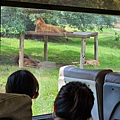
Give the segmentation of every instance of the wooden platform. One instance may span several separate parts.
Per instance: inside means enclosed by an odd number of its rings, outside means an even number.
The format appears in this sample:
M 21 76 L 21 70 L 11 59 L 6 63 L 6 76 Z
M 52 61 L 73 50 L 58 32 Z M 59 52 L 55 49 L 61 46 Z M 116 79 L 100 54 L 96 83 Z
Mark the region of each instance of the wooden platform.
M 94 38 L 94 59 L 97 60 L 98 60 L 98 32 L 78 32 L 68 33 L 70 32 L 64 33 L 55 33 L 43 32 L 27 31 L 26 30 L 26 34 L 29 35 L 35 35 L 44 36 L 44 61 L 48 61 L 47 48 L 48 36 L 61 36 L 65 37 L 65 35 L 68 37 L 80 38 L 81 40 L 81 45 L 80 49 L 81 47 L 80 58 L 80 68 L 83 69 L 84 67 L 85 56 L 86 44 L 86 39 L 92 37 Z M 26 35 L 22 34 L 20 36 L 20 44 L 19 59 L 19 67 L 23 67 L 23 63 L 24 49 L 24 36 Z

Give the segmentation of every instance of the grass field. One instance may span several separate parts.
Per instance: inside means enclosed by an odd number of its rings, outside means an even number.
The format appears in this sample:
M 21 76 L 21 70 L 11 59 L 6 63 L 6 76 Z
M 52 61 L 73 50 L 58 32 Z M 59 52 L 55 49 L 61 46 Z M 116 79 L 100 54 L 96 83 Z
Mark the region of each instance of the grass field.
M 40 69 L 26 67 L 25 69 L 30 70 L 37 78 L 39 82 L 40 86 L 40 93 L 39 97 L 35 100 L 33 100 L 33 115 L 43 114 L 45 113 L 49 113 L 53 111 L 53 102 L 58 91 L 58 81 L 59 68 L 52 68 L 44 69 L 40 68 Z M 115 37 L 114 32 L 106 31 L 102 33 L 99 33 L 98 37 L 99 43 L 98 50 L 98 54 L 101 66 L 85 66 L 85 69 L 111 69 L 116 72 L 116 71 L 120 71 L 120 39 L 119 41 L 115 41 Z M 65 65 L 69 65 L 68 64 L 72 65 L 72 62 L 79 62 L 80 56 L 81 39 L 77 38 L 69 38 L 69 39 L 68 43 L 64 38 L 59 37 L 55 40 L 49 40 L 48 45 L 48 59 L 49 61 Z M 18 55 L 19 51 L 19 39 L 13 38 L 1 38 L 0 60 L 0 92 L 5 92 L 5 84 L 8 76 L 13 72 L 19 69 L 21 69 L 16 64 L 14 61 L 15 56 Z M 44 56 L 44 43 L 41 39 L 41 41 L 35 40 L 25 40 L 24 51 L 25 54 L 29 55 L 31 59 L 43 61 L 44 59 L 43 54 Z M 89 38 L 88 40 L 87 38 L 86 53 L 86 58 L 92 58 L 93 60 L 94 54 L 93 56 L 94 51 L 94 47 L 93 42 L 94 44 L 93 38 Z

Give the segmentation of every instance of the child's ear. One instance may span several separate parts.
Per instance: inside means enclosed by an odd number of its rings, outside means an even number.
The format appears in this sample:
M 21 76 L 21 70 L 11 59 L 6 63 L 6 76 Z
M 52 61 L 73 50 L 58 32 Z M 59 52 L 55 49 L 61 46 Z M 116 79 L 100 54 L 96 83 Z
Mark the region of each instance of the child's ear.
M 57 106 L 54 102 L 54 112 L 56 112 Z
M 36 92 L 32 99 L 36 99 L 39 95 L 39 94 L 40 93 Z

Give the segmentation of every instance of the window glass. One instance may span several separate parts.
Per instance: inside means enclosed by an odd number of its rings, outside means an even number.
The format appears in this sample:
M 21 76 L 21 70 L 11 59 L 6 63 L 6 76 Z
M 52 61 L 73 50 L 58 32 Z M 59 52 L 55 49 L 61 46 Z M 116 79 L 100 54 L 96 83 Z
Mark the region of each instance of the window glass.
M 65 37 L 49 36 L 48 39 L 48 61 L 44 62 L 44 37 L 39 35 L 27 35 L 25 31 L 35 31 L 37 18 L 42 18 L 44 24 L 47 24 L 61 27 L 71 33 L 74 32 L 98 32 L 98 39 L 99 43 L 98 48 L 98 57 L 100 61 L 100 66 L 88 65 L 85 66 L 86 69 L 111 69 L 115 71 L 120 71 L 120 64 L 119 60 L 120 56 L 120 16 L 108 15 L 95 14 L 75 12 L 69 12 L 53 10 L 34 9 L 28 8 L 9 7 L 1 6 L 1 30 L 0 53 L 0 92 L 4 92 L 5 85 L 8 75 L 14 71 L 21 68 L 18 67 L 18 61 L 20 38 L 20 33 L 25 34 L 24 47 L 24 53 L 30 60 L 25 64 L 24 68 L 30 70 L 37 78 L 39 82 L 40 86 L 40 93 L 39 97 L 35 100 L 33 100 L 33 115 L 45 114 L 53 112 L 53 102 L 58 91 L 58 83 L 59 67 L 66 65 L 75 65 L 79 68 L 80 56 L 81 42 L 81 38 L 75 38 L 69 37 L 67 42 Z M 93 59 L 94 50 L 94 42 L 93 38 L 87 38 L 86 53 L 85 57 Z M 62 0 L 57 2 L 57 4 L 68 5 L 75 5 L 81 1 L 71 1 L 69 0 L 63 1 Z M 90 3 L 86 1 L 86 5 L 92 5 L 88 7 L 97 7 L 103 8 L 102 3 L 98 7 L 97 1 L 94 4 L 93 0 Z M 49 2 L 51 4 L 56 4 L 56 1 L 47 1 L 38 0 L 38 2 L 45 3 Z M 109 6 L 110 1 L 107 5 Z M 85 4 L 80 4 L 83 6 Z M 115 9 L 113 5 L 113 9 Z M 116 5 L 118 4 L 113 3 Z

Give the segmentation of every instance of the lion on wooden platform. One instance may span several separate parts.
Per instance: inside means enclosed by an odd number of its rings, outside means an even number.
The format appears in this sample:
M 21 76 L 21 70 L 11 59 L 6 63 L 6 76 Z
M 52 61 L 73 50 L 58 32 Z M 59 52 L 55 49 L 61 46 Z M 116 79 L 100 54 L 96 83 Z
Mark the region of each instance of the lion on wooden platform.
M 58 26 L 55 26 L 50 24 L 46 24 L 44 20 L 42 19 L 44 18 L 37 18 L 36 21 L 36 25 L 35 32 L 45 32 L 58 33 L 64 33 L 65 36 L 67 41 L 68 41 L 68 39 L 66 35 L 67 30 L 65 30 L 65 29 Z
M 58 26 L 55 26 L 50 24 L 46 24 L 44 20 L 42 19 L 44 18 L 37 18 L 36 22 L 36 26 L 35 31 L 37 32 L 41 32 L 39 31 L 44 32 L 55 32 L 56 33 L 67 32 L 65 29 Z

